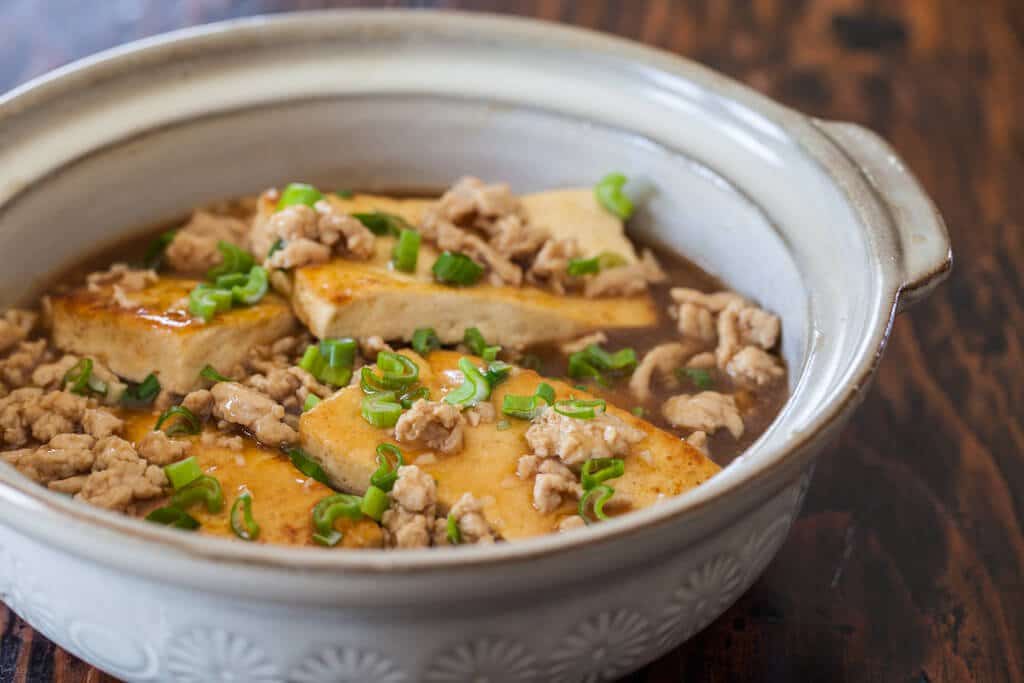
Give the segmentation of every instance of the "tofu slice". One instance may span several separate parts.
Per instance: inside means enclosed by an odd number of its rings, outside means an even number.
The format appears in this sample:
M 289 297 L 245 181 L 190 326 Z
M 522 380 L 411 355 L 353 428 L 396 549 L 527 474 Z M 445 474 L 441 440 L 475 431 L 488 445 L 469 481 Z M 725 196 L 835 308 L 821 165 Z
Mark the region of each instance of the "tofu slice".
M 375 256 L 368 261 L 336 260 L 327 264 L 298 268 L 292 279 L 291 298 L 295 313 L 317 337 L 352 336 L 360 338 L 377 335 L 389 340 L 409 340 L 418 327 L 433 327 L 445 344 L 460 341 L 466 327 L 477 326 L 489 341 L 511 347 L 572 338 L 596 329 L 644 327 L 656 324 L 657 311 L 649 294 L 625 298 L 589 299 L 579 296 L 561 296 L 536 287 L 494 286 L 484 282 L 468 288 L 453 288 L 434 283 L 431 268 L 439 253 L 432 245 L 421 245 L 416 274 L 405 274 L 389 268 L 394 239 L 378 237 Z M 539 193 L 522 197 L 532 221 L 548 227 L 558 237 L 576 236 L 589 255 L 608 250 L 621 254 L 630 262 L 636 259 L 635 249 L 626 237 L 622 222 L 599 207 L 590 188 Z M 331 195 L 329 199 L 345 212 L 383 211 L 400 215 L 415 226 L 433 200 L 399 199 L 359 194 L 348 200 Z
M 521 480 L 515 475 L 519 457 L 529 452 L 525 437 L 529 422 L 508 417 L 508 429 L 498 429 L 501 414 L 495 422 L 466 427 L 464 449 L 456 454 L 444 455 L 398 443 L 408 464 L 416 464 L 437 480 L 440 506 L 447 509 L 466 491 L 485 501 L 485 516 L 507 541 L 552 532 L 561 518 L 576 511 L 574 502 L 553 513 L 541 514 L 532 504 L 532 481 Z M 361 418 L 360 405 L 363 394 L 358 386 L 347 387 L 302 415 L 299 431 L 303 449 L 320 463 L 337 487 L 362 495 L 376 467 L 375 448 L 382 442 L 395 443 L 392 429 L 377 429 Z M 650 506 L 662 495 L 674 496 L 700 484 L 719 471 L 719 466 L 684 441 L 624 411 L 609 405 L 607 410 L 647 434 L 647 438 L 636 445 L 626 459 L 625 476 L 612 481 L 618 501 L 630 501 L 628 506 L 610 504 L 606 510 L 617 512 Z M 420 378 L 436 400 L 463 381 L 456 365 L 462 354 L 438 350 L 424 359 L 409 350 L 404 352 L 420 366 Z M 506 393 L 530 395 L 542 380 L 552 384 L 559 398 L 590 398 L 587 393 L 521 368 L 493 392 L 491 400 L 499 407 Z
M 269 294 L 254 306 L 234 309 L 218 315 L 206 324 L 187 311 L 187 294 L 198 283 L 194 279 L 162 278 L 142 291 L 129 293 L 131 307 L 123 307 L 115 300 L 112 288 L 107 285 L 94 292 L 84 287 L 51 297 L 53 341 L 63 351 L 99 359 L 118 375 L 133 381 L 142 381 L 151 371 L 157 374 L 163 388 L 182 394 L 200 386 L 199 373 L 207 363 L 225 373 L 245 357 L 251 347 L 272 342 L 292 332 L 296 324 L 288 302 L 276 294 Z

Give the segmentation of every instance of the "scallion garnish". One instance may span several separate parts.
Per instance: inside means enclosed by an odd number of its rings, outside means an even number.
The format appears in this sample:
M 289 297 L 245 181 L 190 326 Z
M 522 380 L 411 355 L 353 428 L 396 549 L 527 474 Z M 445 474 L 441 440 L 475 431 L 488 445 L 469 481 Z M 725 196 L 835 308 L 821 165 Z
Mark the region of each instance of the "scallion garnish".
M 336 387 L 347 385 L 351 379 L 357 346 L 357 342 L 353 338 L 325 339 L 317 345 L 308 346 L 298 365 L 308 372 L 321 382 Z
M 223 382 L 232 382 L 232 379 L 221 374 L 214 368 L 211 365 L 207 364 L 199 373 L 201 377 L 208 380 L 216 383 Z
M 397 237 L 401 234 L 402 230 L 412 230 L 412 226 L 400 216 L 384 212 L 376 211 L 369 213 L 352 213 L 352 217 L 358 220 L 374 234 L 380 236 L 392 236 Z
M 243 274 L 248 273 L 255 263 L 251 254 L 232 243 L 222 240 L 217 243 L 217 249 L 221 253 L 222 259 L 220 264 L 210 269 L 207 273 L 207 279 L 212 282 L 223 276 L 238 273 Z
M 377 357 L 376 364 L 378 371 L 377 379 L 380 385 L 390 390 L 403 390 L 416 383 L 419 377 L 419 366 L 409 358 L 403 355 L 388 351 L 380 351 Z
M 464 407 L 471 407 L 490 398 L 491 386 L 487 379 L 473 363 L 468 358 L 462 357 L 458 364 L 464 378 L 463 383 L 447 394 L 443 400 L 447 403 Z
M 189 293 L 189 312 L 206 322 L 210 321 L 216 314 L 230 309 L 233 301 L 232 290 L 217 288 L 205 283 L 200 283 Z
M 462 535 L 456 519 L 452 514 L 449 514 L 447 518 L 446 527 L 446 538 L 451 545 L 458 545 L 463 543 Z
M 379 468 L 371 475 L 370 484 L 386 492 L 391 491 L 398 477 L 397 470 L 405 464 L 403 454 L 397 446 L 389 443 L 380 443 L 376 449 L 376 462 Z M 393 465 L 390 459 L 394 459 Z
M 213 284 L 215 288 L 222 289 L 226 289 L 230 290 L 235 287 L 245 285 L 248 281 L 248 276 L 244 273 L 229 273 L 229 274 L 218 276 Z
M 286 452 L 293 465 L 303 474 L 327 486 L 331 486 L 329 479 L 326 473 L 318 463 L 310 458 L 305 452 L 297 448 L 286 450 Z
M 622 266 L 627 264 L 626 259 L 619 254 L 612 252 L 603 252 L 598 255 L 591 258 L 570 259 L 567 269 L 567 273 L 571 276 L 576 277 L 591 274 L 596 274 L 603 270 Z
M 269 287 L 268 276 L 266 270 L 260 266 L 253 266 L 249 271 L 244 283 L 235 285 L 230 288 L 232 293 L 232 298 L 235 303 L 246 305 L 253 305 L 257 303 L 264 297 L 267 292 Z
M 519 359 L 518 364 L 520 367 L 538 372 L 543 368 L 543 360 L 538 356 L 534 354 L 525 354 Z
M 467 286 L 475 284 L 483 274 L 484 268 L 469 257 L 462 253 L 446 251 L 439 256 L 432 269 L 435 280 L 441 283 L 456 286 Z
M 89 358 L 82 358 L 66 372 L 63 378 L 63 383 L 69 392 L 85 396 L 90 395 L 106 396 L 108 389 L 107 384 L 93 375 L 93 361 Z
M 552 386 L 545 382 L 540 382 L 534 394 L 545 400 L 549 405 L 553 405 L 555 401 L 555 392 Z
M 362 517 L 361 506 L 363 501 L 360 497 L 349 494 L 340 493 L 328 497 L 318 502 L 314 507 L 312 513 L 312 520 L 315 531 L 313 538 L 316 543 L 330 547 L 335 545 L 342 540 L 343 534 L 334 528 L 335 521 L 342 517 L 358 520 Z
M 412 347 L 418 354 L 423 355 L 428 354 L 434 350 L 441 348 L 442 344 L 434 329 L 432 328 L 417 328 L 412 335 Z
M 503 398 L 502 413 L 509 416 L 525 420 L 531 420 L 541 414 L 544 410 L 544 406 L 541 399 L 535 395 L 529 396 L 506 394 Z
M 608 211 L 623 220 L 627 220 L 633 215 L 634 207 L 632 200 L 624 193 L 624 187 L 628 179 L 623 173 L 610 173 L 599 181 L 594 190 L 597 201 Z
M 631 372 L 637 367 L 637 358 L 634 348 L 624 348 L 612 353 L 595 344 L 590 344 L 584 350 L 570 354 L 569 358 L 568 369 L 569 376 L 575 379 L 593 379 L 603 384 L 607 384 L 610 377 L 622 376 Z
M 252 513 L 252 495 L 248 492 L 244 492 L 235 500 L 230 512 L 230 525 L 232 530 L 238 538 L 248 541 L 255 541 L 260 535 L 260 526 L 255 520 Z
M 319 397 L 311 393 L 307 395 L 305 401 L 304 399 L 303 410 L 305 412 L 311 410 L 317 406 L 321 401 Z
M 192 456 L 178 462 L 165 466 L 164 471 L 174 490 L 178 490 L 186 486 L 201 477 L 203 473 L 195 456 Z
M 282 191 L 276 208 L 278 211 L 292 205 L 303 204 L 312 208 L 323 197 L 322 193 L 312 185 L 304 183 L 291 183 Z
M 591 419 L 595 418 L 598 412 L 604 412 L 606 409 L 606 402 L 602 399 L 587 400 L 577 399 L 568 399 L 555 402 L 553 407 L 556 412 L 565 416 L 577 419 Z
M 389 508 L 390 500 L 386 492 L 376 486 L 370 485 L 364 495 L 360 508 L 361 512 L 366 516 L 380 523 L 384 512 Z
M 181 434 L 198 434 L 201 430 L 201 426 L 197 417 L 186 407 L 180 405 L 169 408 L 161 414 L 154 428 L 154 431 L 162 429 L 167 420 L 172 422 L 164 431 L 170 436 Z
M 172 495 L 171 502 L 172 506 L 184 510 L 196 503 L 203 503 L 209 513 L 218 513 L 224 508 L 224 498 L 221 486 L 217 479 L 208 475 L 203 475 L 187 485 L 179 489 Z
M 168 506 L 155 509 L 145 517 L 146 521 L 174 528 L 186 530 L 193 530 L 198 529 L 200 525 L 197 520 L 182 510 L 172 506 Z
M 492 361 L 496 359 L 502 347 L 495 345 L 489 345 L 477 327 L 466 328 L 464 334 L 463 343 L 468 347 L 473 354 L 481 357 L 486 361 Z
M 161 386 L 155 374 L 151 373 L 146 376 L 142 382 L 128 387 L 123 394 L 121 399 L 122 403 L 130 405 L 145 405 L 151 403 L 159 394 Z
M 581 484 L 585 492 L 603 483 L 609 479 L 620 477 L 624 474 L 625 464 L 624 460 L 619 458 L 599 458 L 586 461 L 582 467 L 581 476 Z
M 605 504 L 611 499 L 616 490 L 610 486 L 601 484 L 585 491 L 579 502 L 578 513 L 588 525 L 598 520 L 606 520 L 607 516 L 603 510 Z M 588 508 L 592 509 L 593 518 L 587 515 Z
M 155 270 L 161 267 L 165 252 L 167 248 L 174 239 L 178 231 L 178 229 L 163 232 L 150 243 L 143 258 L 143 263 L 146 268 Z
M 382 379 L 372 370 L 371 366 L 363 366 L 360 370 L 360 388 L 366 395 L 381 393 L 395 393 L 382 384 Z
M 421 240 L 420 233 L 414 230 L 408 229 L 402 229 L 399 234 L 398 238 L 393 250 L 393 262 L 395 269 L 404 272 L 411 273 L 415 272 L 418 260 L 418 256 Z
M 269 249 L 265 258 L 269 259 L 278 251 L 284 248 L 285 242 L 282 238 L 278 238 Z
M 492 390 L 510 377 L 513 366 L 502 361 L 495 361 L 488 363 L 486 370 L 484 374 L 487 380 L 489 385 Z
M 694 386 L 700 389 L 709 389 L 714 385 L 714 381 L 709 370 L 702 368 L 678 368 L 676 371 L 677 378 L 681 381 L 690 380 Z
M 346 189 L 335 190 L 333 193 L 340 198 L 345 199 L 351 199 L 354 195 L 353 191 Z
M 422 399 L 429 400 L 430 396 L 430 392 L 428 388 L 423 386 L 420 386 L 405 393 L 398 397 L 399 402 L 401 403 L 404 409 L 409 409 L 417 401 Z
M 634 406 L 631 410 L 632 414 L 637 417 L 642 418 L 646 415 L 646 409 L 642 406 Z
M 361 413 L 363 418 L 372 425 L 379 428 L 389 428 L 394 426 L 401 415 L 403 408 L 393 392 L 384 392 L 367 395 L 363 398 L 361 404 Z

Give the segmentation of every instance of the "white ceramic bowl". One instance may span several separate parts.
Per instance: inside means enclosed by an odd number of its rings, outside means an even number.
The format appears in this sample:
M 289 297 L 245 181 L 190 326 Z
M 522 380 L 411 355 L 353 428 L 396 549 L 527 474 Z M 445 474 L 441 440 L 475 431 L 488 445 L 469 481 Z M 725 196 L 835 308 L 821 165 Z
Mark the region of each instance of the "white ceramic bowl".
M 660 193 L 637 217 L 638 231 L 684 253 L 782 316 L 793 396 L 774 424 L 747 453 L 706 484 L 664 504 L 573 534 L 489 547 L 445 551 L 347 552 L 253 546 L 170 531 L 75 503 L 33 485 L 8 467 L 0 467 L 0 596 L 37 629 L 69 651 L 127 681 L 563 681 L 612 679 L 652 660 L 708 624 L 751 584 L 778 550 L 799 508 L 817 457 L 865 394 L 896 311 L 937 285 L 951 265 L 944 224 L 918 184 L 882 140 L 857 126 L 811 120 L 691 62 L 599 34 L 522 20 L 419 12 L 341 12 L 248 20 L 187 31 L 128 46 L 62 69 L 0 98 L 0 305 L 20 300 L 47 272 L 131 228 L 176 216 L 198 203 L 297 179 L 339 181 L 357 187 L 442 187 L 463 172 L 510 181 L 518 191 L 591 183 L 611 168 L 653 179 Z

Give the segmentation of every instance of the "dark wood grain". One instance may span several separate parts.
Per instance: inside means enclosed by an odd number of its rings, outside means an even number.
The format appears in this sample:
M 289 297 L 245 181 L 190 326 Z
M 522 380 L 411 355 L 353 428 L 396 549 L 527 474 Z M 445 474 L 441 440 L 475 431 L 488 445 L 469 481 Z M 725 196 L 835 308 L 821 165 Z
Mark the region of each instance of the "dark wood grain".
M 172 28 L 252 13 L 360 4 L 447 7 L 522 13 L 618 33 L 700 60 L 810 114 L 865 123 L 892 141 L 939 204 L 951 227 L 957 259 L 953 279 L 922 305 L 897 321 L 877 385 L 836 448 L 821 461 L 803 513 L 782 551 L 760 581 L 712 626 L 670 655 L 627 680 L 654 683 L 713 681 L 1024 681 L 1024 274 L 1024 32 L 1024 4 L 1010 0 L 605 0 L 329 3 L 298 0 L 59 2 L 55 0 L 6 0 L 0 4 L 0 90 L 93 51 Z M 104 681 L 111 680 L 60 651 L 0 607 L 0 681 Z

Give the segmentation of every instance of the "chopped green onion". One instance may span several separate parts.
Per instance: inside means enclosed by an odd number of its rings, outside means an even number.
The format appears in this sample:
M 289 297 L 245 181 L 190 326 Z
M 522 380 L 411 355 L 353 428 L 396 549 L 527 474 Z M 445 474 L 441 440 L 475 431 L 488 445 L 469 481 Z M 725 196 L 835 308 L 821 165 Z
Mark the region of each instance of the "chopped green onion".
M 495 345 L 489 345 L 477 327 L 466 328 L 464 334 L 463 343 L 468 347 L 473 354 L 481 357 L 486 361 L 494 361 L 502 347 Z
M 318 189 L 311 185 L 303 183 L 290 183 L 282 192 L 276 208 L 278 211 L 292 205 L 303 204 L 307 206 L 312 207 L 324 197 Z
M 507 379 L 510 375 L 513 366 L 502 361 L 494 361 L 489 363 L 484 374 L 487 380 L 489 385 L 492 390 Z
M 543 366 L 543 362 L 541 358 L 534 354 L 526 354 L 521 357 L 518 362 L 518 365 L 523 368 L 539 372 Z
M 178 490 L 184 487 L 203 476 L 203 472 L 199 465 L 195 456 L 192 456 L 178 462 L 165 466 L 164 471 L 174 490 Z
M 631 413 L 637 417 L 642 418 L 646 415 L 646 409 L 642 406 L 636 406 L 631 409 Z
M 253 266 L 249 271 L 244 284 L 233 285 L 230 289 L 231 290 L 233 302 L 245 305 L 253 305 L 259 302 L 266 294 L 269 288 L 268 277 L 266 270 L 260 266 Z
M 491 386 L 487 379 L 473 363 L 468 358 L 464 357 L 459 360 L 459 367 L 464 377 L 463 383 L 446 395 L 443 400 L 447 403 L 464 407 L 471 407 L 490 398 Z
M 441 347 L 441 341 L 433 328 L 417 328 L 412 335 L 412 347 L 419 355 L 425 355 Z
M 502 419 L 496 423 L 496 427 L 497 431 L 504 431 L 510 428 L 512 424 L 508 420 Z
M 606 402 L 602 399 L 587 400 L 575 399 L 568 399 L 555 402 L 554 406 L 554 410 L 560 414 L 577 419 L 592 419 L 596 417 L 597 412 L 603 412 L 606 408 Z
M 278 238 L 269 249 L 265 258 L 269 259 L 278 251 L 284 248 L 285 242 L 282 238 Z
M 348 338 L 322 340 L 319 345 L 308 346 L 298 366 L 307 371 L 319 381 L 323 383 L 338 387 L 347 385 L 351 379 L 357 346 L 356 340 Z
M 363 366 L 360 370 L 360 387 L 366 395 L 382 393 L 389 393 L 394 394 L 394 392 L 383 385 L 382 380 L 372 369 L 370 366 Z
M 388 389 L 397 390 L 405 389 L 415 383 L 419 377 L 419 366 L 409 358 L 403 355 L 388 351 L 379 351 L 376 363 L 379 372 L 378 379 L 380 384 Z
M 623 476 L 625 468 L 625 460 L 618 458 L 599 458 L 586 461 L 582 467 L 581 476 L 581 483 L 584 491 L 588 491 L 603 483 L 607 480 Z
M 85 396 L 91 394 L 106 396 L 108 389 L 107 384 L 93 375 L 93 361 L 89 358 L 82 358 L 64 374 L 63 382 L 69 392 Z
M 552 386 L 545 382 L 541 382 L 534 393 L 550 405 L 555 404 L 555 392 Z
M 475 284 L 483 274 L 484 268 L 469 257 L 462 253 L 445 251 L 438 258 L 431 269 L 435 278 L 439 283 L 457 286 L 467 286 Z
M 312 512 L 312 520 L 315 531 L 313 538 L 316 543 L 329 547 L 335 545 L 342 540 L 343 534 L 334 529 L 335 521 L 341 517 L 345 517 L 356 520 L 362 517 L 361 507 L 362 501 L 360 497 L 349 494 L 340 493 L 324 498 L 315 505 Z
M 575 379 L 592 379 L 600 381 L 604 380 L 604 376 L 602 372 L 592 364 L 583 351 L 570 354 L 568 361 L 568 372 L 569 376 Z
M 186 530 L 193 530 L 198 529 L 200 525 L 197 520 L 182 510 L 172 506 L 168 506 L 155 509 L 145 517 L 146 521 L 174 528 Z
M 503 399 L 502 413 L 519 419 L 530 420 L 540 415 L 545 410 L 541 400 L 537 395 L 529 396 L 506 394 Z
M 254 541 L 259 537 L 260 527 L 253 517 L 252 512 L 252 495 L 246 491 L 238 497 L 232 506 L 230 513 L 230 526 L 235 535 L 243 540 Z
M 171 499 L 172 506 L 185 509 L 196 503 L 203 503 L 209 513 L 218 513 L 223 509 L 224 503 L 223 491 L 219 482 L 216 478 L 208 475 L 203 475 L 189 484 L 177 490 L 173 495 Z
M 230 309 L 233 301 L 232 290 L 216 288 L 204 283 L 196 286 L 189 294 L 189 312 L 206 322 L 212 319 L 217 313 L 226 311 Z
M 347 337 L 339 338 L 326 339 L 320 342 L 319 347 L 320 354 L 326 358 L 330 368 L 352 368 L 354 364 L 358 345 L 355 339 Z
M 379 428 L 390 428 L 396 424 L 402 412 L 402 405 L 398 402 L 393 392 L 386 392 L 367 395 L 361 401 L 361 413 L 363 418 L 372 425 Z
M 569 275 L 575 277 L 591 274 L 596 274 L 600 271 L 622 266 L 627 264 L 625 257 L 613 252 L 602 252 L 595 257 L 583 259 L 585 258 L 570 259 L 567 270 Z
M 246 274 L 254 265 L 254 260 L 251 254 L 232 243 L 222 240 L 217 243 L 217 249 L 221 252 L 222 259 L 220 264 L 210 269 L 207 273 L 207 279 L 213 282 L 222 276 L 237 273 Z
M 230 378 L 223 375 L 216 371 L 217 370 L 207 363 L 200 372 L 200 376 L 205 379 L 215 382 L 230 382 L 235 381 Z
M 164 431 L 170 436 L 181 434 L 198 434 L 201 430 L 201 426 L 197 417 L 186 407 L 180 405 L 169 408 L 161 414 L 154 428 L 154 431 L 160 430 L 166 421 L 170 420 L 173 422 Z
M 303 405 L 303 412 L 311 410 L 317 406 L 322 400 L 316 395 L 311 393 L 307 395 Z
M 714 380 L 709 370 L 702 368 L 680 368 L 676 370 L 676 377 L 681 381 L 688 379 L 699 389 L 710 389 L 714 384 Z
M 214 287 L 220 289 L 226 289 L 231 290 L 233 287 L 245 285 L 248 281 L 247 275 L 243 273 L 231 273 L 217 277 L 214 283 Z
M 633 203 L 623 190 L 628 178 L 620 173 L 608 173 L 595 187 L 595 195 L 598 202 L 608 211 L 623 220 L 627 220 L 633 215 L 634 209 Z
M 393 262 L 395 269 L 403 272 L 412 273 L 416 271 L 418 256 L 421 240 L 420 233 L 414 230 L 408 229 L 402 229 L 393 250 Z
M 143 258 L 143 262 L 146 268 L 155 270 L 161 267 L 166 249 L 175 238 L 178 230 L 174 229 L 162 233 L 151 242 L 147 249 Z
M 123 394 L 121 399 L 123 403 L 130 404 L 149 404 L 155 399 L 161 390 L 161 386 L 155 374 L 151 373 L 144 378 L 141 383 L 128 387 Z
M 636 368 L 637 358 L 635 350 L 631 348 L 624 348 L 612 353 L 595 344 L 590 344 L 584 350 L 570 354 L 568 368 L 569 376 L 575 379 L 592 379 L 606 385 L 609 376 L 617 376 L 630 373 Z
M 450 513 L 447 518 L 446 527 L 446 538 L 451 545 L 457 545 L 462 544 L 463 540 L 461 531 L 458 525 L 456 518 Z
M 333 193 L 340 198 L 345 199 L 351 199 L 354 195 L 353 191 L 346 189 L 335 190 Z
M 332 486 L 327 474 L 318 463 L 310 458 L 305 452 L 297 448 L 286 450 L 286 452 L 293 465 L 303 474 L 327 486 Z
M 360 509 L 364 515 L 378 522 L 380 522 L 384 512 L 387 510 L 390 504 L 390 500 L 386 492 L 380 488 L 370 485 L 363 497 Z
M 376 462 L 379 468 L 371 475 L 370 484 L 386 492 L 391 491 L 398 477 L 397 470 L 405 464 L 403 454 L 397 446 L 389 443 L 382 443 L 377 446 L 376 453 Z M 394 459 L 394 464 L 389 460 L 389 456 Z
M 356 213 L 350 214 L 376 235 L 381 236 L 393 236 L 398 237 L 402 230 L 411 230 L 412 226 L 400 216 L 384 212 L 376 211 L 370 213 Z
M 422 399 L 429 400 L 430 396 L 429 388 L 421 386 L 402 394 L 398 399 L 404 409 L 409 409 L 417 401 Z
M 606 520 L 607 516 L 603 510 L 604 506 L 615 493 L 615 489 L 607 485 L 602 484 L 594 487 L 584 493 L 580 500 L 578 508 L 578 513 L 588 525 L 598 520 Z M 588 506 L 592 506 L 593 518 L 589 517 L 587 513 Z

